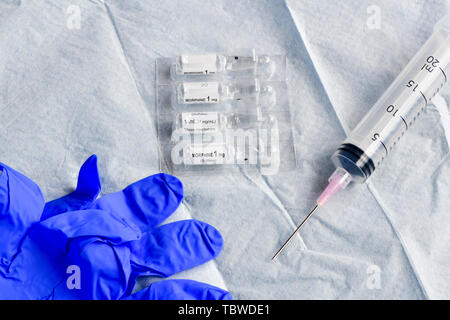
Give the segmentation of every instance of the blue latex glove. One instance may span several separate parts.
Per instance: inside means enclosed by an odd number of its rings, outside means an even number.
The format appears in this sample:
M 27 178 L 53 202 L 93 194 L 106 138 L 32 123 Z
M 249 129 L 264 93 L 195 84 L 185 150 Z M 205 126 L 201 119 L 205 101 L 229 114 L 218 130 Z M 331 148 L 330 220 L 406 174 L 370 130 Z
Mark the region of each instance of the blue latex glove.
M 0 233 L 9 236 L 0 245 L 0 298 L 9 299 L 213 299 L 230 299 L 230 294 L 222 289 L 190 280 L 168 280 L 156 282 L 134 295 L 130 295 L 137 277 L 144 275 L 167 277 L 175 273 L 198 265 L 215 257 L 222 249 L 222 239 L 218 231 L 209 225 L 195 220 L 180 221 L 158 227 L 178 206 L 183 196 L 182 184 L 177 178 L 164 174 L 158 174 L 134 183 L 122 191 L 96 199 L 100 190 L 96 160 L 94 155 L 81 167 L 77 188 L 73 193 L 44 205 L 43 197 L 39 189 L 32 181 L 5 165 L 1 165 L 2 171 L 0 178 Z M 69 266 L 76 266 L 79 270 L 81 288 L 68 289 L 68 276 L 66 271 Z

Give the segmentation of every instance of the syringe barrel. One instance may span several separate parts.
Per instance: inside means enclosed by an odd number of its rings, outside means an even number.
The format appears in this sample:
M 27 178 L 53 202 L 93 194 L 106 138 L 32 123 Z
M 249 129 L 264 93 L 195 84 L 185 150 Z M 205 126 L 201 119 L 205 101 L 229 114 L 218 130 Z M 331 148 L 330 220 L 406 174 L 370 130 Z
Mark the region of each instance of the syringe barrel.
M 342 167 L 352 175 L 352 181 L 363 182 L 372 174 L 375 169 L 390 152 L 394 146 L 411 126 L 430 101 L 439 91 L 446 82 L 450 72 L 450 19 L 448 16 L 437 24 L 431 36 L 387 90 L 350 134 L 344 142 L 332 156 L 332 160 L 336 167 Z

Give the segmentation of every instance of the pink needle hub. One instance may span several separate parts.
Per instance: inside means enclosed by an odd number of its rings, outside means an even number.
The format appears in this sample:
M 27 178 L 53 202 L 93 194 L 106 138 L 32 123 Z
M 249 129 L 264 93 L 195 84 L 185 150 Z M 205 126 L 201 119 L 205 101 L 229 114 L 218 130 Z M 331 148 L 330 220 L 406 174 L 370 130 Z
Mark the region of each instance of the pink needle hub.
M 330 177 L 328 185 L 319 197 L 316 202 L 320 206 L 324 205 L 327 201 L 333 197 L 335 193 L 341 189 L 343 189 L 348 185 L 351 180 L 351 176 L 345 169 L 341 168 L 337 168 Z

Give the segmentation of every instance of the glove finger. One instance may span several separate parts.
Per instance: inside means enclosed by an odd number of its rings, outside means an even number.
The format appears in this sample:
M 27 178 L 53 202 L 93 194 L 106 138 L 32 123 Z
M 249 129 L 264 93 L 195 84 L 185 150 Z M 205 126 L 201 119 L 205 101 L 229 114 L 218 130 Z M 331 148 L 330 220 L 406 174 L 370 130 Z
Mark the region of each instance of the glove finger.
M 0 232 L 1 236 L 0 247 L 0 265 L 8 265 L 11 259 L 16 253 L 20 244 L 28 229 L 33 223 L 39 221 L 44 205 L 44 200 L 40 189 L 33 181 L 11 168 L 1 163 L 0 164 Z
M 222 248 L 223 244 L 223 240 L 219 232 L 213 227 L 203 222 L 195 220 L 185 220 L 171 223 L 162 226 L 144 234 L 141 240 L 128 243 L 131 253 L 131 260 L 133 267 L 133 272 L 132 276 L 136 278 L 142 275 L 167 277 L 173 274 L 196 266 L 204 263 L 212 259 L 218 255 Z
M 97 156 L 92 154 L 81 167 L 79 172 L 76 190 L 73 192 L 65 196 L 46 203 L 44 209 L 41 219 L 41 221 L 61 213 L 71 211 L 86 209 L 92 207 L 101 190 L 101 186 L 97 164 Z
M 230 293 L 222 289 L 205 283 L 189 280 L 175 279 L 177 280 L 168 280 L 156 282 L 152 284 L 148 287 L 137 292 L 132 295 L 125 298 L 127 300 L 231 300 L 232 298 Z
M 127 282 L 128 281 L 131 268 L 128 247 L 119 245 L 111 245 L 98 238 L 94 239 L 77 238 L 70 242 L 69 249 L 67 256 L 67 264 L 75 267 L 75 271 L 81 276 L 77 279 L 71 279 L 55 287 L 54 292 L 54 299 L 63 300 L 81 299 L 86 300 L 114 300 L 119 299 L 125 295 L 129 295 L 134 285 Z
M 90 237 L 101 238 L 115 244 L 120 244 L 125 242 L 137 240 L 141 238 L 141 232 L 137 227 L 110 213 L 102 210 L 91 209 L 85 210 L 73 211 L 57 215 L 41 222 L 32 231 L 36 241 L 43 241 L 47 238 L 45 241 L 50 242 L 64 246 L 68 239 L 83 237 Z M 49 240 L 51 234 L 54 238 Z
M 104 196 L 97 200 L 94 208 L 107 210 L 119 213 L 126 221 L 130 221 L 142 230 L 147 230 L 151 227 L 155 227 L 161 223 L 177 209 L 183 197 L 183 187 L 181 181 L 171 175 L 160 173 L 146 178 L 130 185 L 122 191 Z
M 109 297 L 120 298 L 126 292 L 132 292 L 127 283 L 131 271 L 129 248 L 121 244 L 140 239 L 141 234 L 138 228 L 125 223 L 120 219 L 108 212 L 97 210 L 82 210 L 63 213 L 33 225 L 21 245 L 21 254 L 16 256 L 9 268 L 10 275 L 27 275 L 20 277 L 32 287 L 40 290 L 47 289 L 49 293 L 55 288 L 54 294 L 58 293 L 58 298 L 81 297 Z M 83 291 L 69 290 L 65 283 L 61 283 L 57 291 L 55 285 L 65 277 L 66 268 L 70 265 L 75 265 L 81 268 Z

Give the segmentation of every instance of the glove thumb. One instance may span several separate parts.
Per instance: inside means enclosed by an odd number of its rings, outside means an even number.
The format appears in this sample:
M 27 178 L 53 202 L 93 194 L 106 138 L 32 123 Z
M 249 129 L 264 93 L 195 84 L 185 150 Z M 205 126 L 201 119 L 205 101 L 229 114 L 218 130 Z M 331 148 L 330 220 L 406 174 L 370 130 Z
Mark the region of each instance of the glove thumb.
M 101 190 L 101 186 L 97 164 L 97 155 L 93 155 L 87 159 L 80 169 L 78 179 L 76 190 L 65 196 L 46 203 L 44 209 L 41 219 L 42 221 L 61 213 L 86 209 L 88 209 L 92 207 Z

